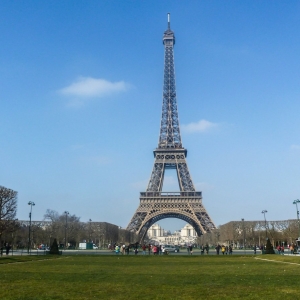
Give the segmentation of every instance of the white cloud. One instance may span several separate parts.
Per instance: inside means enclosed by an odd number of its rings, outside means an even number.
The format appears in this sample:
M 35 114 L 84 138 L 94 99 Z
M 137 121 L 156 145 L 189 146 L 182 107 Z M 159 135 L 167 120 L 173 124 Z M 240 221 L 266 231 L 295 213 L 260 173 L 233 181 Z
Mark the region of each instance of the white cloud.
M 181 127 L 182 131 L 187 133 L 202 132 L 207 132 L 207 131 L 217 127 L 220 126 L 216 123 L 213 123 L 203 119 L 195 123 L 191 123 L 184 125 L 185 124 L 181 125 Z
M 76 81 L 68 86 L 63 88 L 59 90 L 60 93 L 67 96 L 73 96 L 83 98 L 98 98 L 110 95 L 119 92 L 126 91 L 130 86 L 129 84 L 124 82 L 125 81 L 111 82 L 101 78 L 83 77 L 79 77 Z M 77 100 L 78 104 L 81 102 Z
M 300 150 L 300 145 L 293 145 L 295 144 L 291 145 L 291 147 L 289 147 L 293 150 Z

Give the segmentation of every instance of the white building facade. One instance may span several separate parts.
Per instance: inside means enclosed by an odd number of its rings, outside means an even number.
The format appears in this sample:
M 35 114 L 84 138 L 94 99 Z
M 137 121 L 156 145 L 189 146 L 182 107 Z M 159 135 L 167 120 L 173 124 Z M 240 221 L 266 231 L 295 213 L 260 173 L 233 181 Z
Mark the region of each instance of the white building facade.
M 181 246 L 194 244 L 196 242 L 197 234 L 194 229 L 190 224 L 186 224 L 181 230 L 176 231 L 172 234 L 163 229 L 159 224 L 153 224 L 149 229 L 147 233 L 148 234 L 148 238 L 158 244 L 165 245 L 177 245 Z

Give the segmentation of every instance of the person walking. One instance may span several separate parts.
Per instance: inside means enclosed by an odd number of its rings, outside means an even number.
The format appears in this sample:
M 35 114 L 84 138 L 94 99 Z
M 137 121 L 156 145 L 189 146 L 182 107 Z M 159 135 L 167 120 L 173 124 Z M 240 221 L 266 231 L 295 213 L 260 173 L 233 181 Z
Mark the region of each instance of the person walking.
M 190 255 L 194 254 L 193 253 L 193 246 L 191 244 L 189 248 Z
M 152 245 L 152 249 L 153 255 L 156 255 L 156 251 L 157 251 L 156 245 Z
M 204 255 L 205 248 L 203 244 L 201 247 L 201 255 Z
M 281 246 L 279 244 L 276 249 L 277 249 L 277 252 L 280 256 L 281 252 Z
M 229 255 L 232 255 L 233 249 L 231 244 L 229 247 Z
M 207 243 L 205 249 L 206 247 L 206 253 L 208 256 L 209 252 L 209 245 Z
M 224 245 L 221 246 L 221 251 L 224 256 L 226 249 Z
M 143 255 L 147 254 L 146 253 L 146 247 L 145 243 L 142 247 Z
M 115 251 L 116 255 L 118 255 L 120 251 L 120 248 L 117 244 L 115 247 Z
M 6 255 L 9 255 L 10 248 L 11 248 L 9 244 L 7 242 L 6 247 Z
M 253 248 L 254 254 L 255 256 L 256 254 L 256 246 L 255 244 Z

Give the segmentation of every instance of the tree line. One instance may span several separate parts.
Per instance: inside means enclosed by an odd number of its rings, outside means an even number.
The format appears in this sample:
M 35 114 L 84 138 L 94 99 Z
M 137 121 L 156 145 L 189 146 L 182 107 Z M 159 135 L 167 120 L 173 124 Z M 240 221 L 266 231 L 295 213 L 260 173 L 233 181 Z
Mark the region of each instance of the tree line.
M 207 244 L 212 245 L 223 244 L 232 245 L 235 247 L 240 247 L 245 246 L 249 248 L 255 246 L 266 245 L 266 241 L 268 238 L 273 246 L 282 245 L 286 245 L 294 243 L 299 236 L 299 225 L 298 220 L 292 219 L 293 220 L 270 221 L 232 221 L 218 227 L 218 228 L 211 232 L 198 237 L 198 242 L 201 246 Z
M 7 188 L 0 186 L 0 245 L 4 245 L 7 243 L 14 246 L 14 248 L 27 248 L 28 246 L 32 249 L 36 248 L 40 245 L 50 246 L 55 238 L 61 247 L 72 248 L 76 248 L 80 242 L 91 242 L 102 248 L 114 243 L 135 243 L 138 239 L 135 233 L 123 229 L 116 225 L 105 222 L 92 222 L 92 220 L 85 222 L 81 222 L 79 217 L 74 214 L 70 214 L 67 212 L 59 213 L 55 210 L 47 209 L 42 221 L 38 221 L 20 220 L 16 219 L 17 205 L 17 192 Z M 28 244 L 30 240 L 30 246 Z

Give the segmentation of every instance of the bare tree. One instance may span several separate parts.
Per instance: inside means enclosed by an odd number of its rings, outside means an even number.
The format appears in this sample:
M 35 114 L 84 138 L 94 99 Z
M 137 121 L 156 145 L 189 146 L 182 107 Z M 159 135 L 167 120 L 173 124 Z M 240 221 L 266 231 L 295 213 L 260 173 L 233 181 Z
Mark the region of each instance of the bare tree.
M 59 244 L 69 243 L 75 246 L 81 239 L 82 231 L 82 223 L 80 222 L 80 218 L 75 215 L 65 215 L 65 213 L 60 214 L 54 210 L 48 209 L 47 210 L 44 216 L 44 219 L 50 221 L 50 223 L 46 229 L 48 236 L 49 242 L 54 238 L 56 238 Z M 67 241 L 64 240 L 67 238 Z
M 17 192 L 7 188 L 0 186 L 0 242 L 2 237 L 3 233 L 11 232 L 15 231 L 16 221 L 15 219 L 17 210 Z

